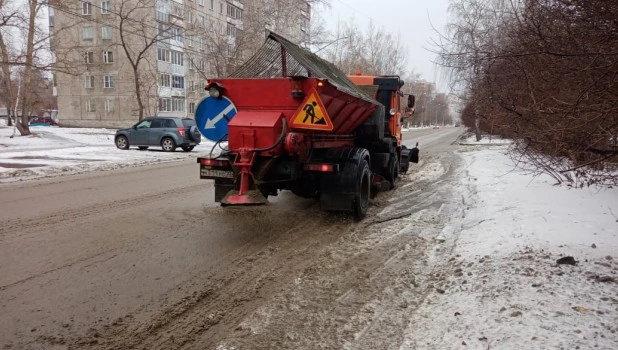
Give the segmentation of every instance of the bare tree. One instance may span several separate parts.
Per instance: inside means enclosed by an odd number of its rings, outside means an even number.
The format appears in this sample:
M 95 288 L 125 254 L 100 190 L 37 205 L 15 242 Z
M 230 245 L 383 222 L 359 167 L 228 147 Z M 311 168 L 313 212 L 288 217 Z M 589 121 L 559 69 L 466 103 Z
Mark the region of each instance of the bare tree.
M 47 20 L 44 8 L 51 7 L 66 8 L 66 3 L 53 1 L 47 3 L 31 0 L 25 6 L 16 2 L 0 0 L 0 51 L 2 74 L 2 85 L 8 96 L 5 100 L 8 108 L 13 110 L 14 117 L 21 115 L 17 120 L 16 127 L 21 135 L 29 135 L 28 117 L 30 113 L 39 112 L 36 107 L 44 105 L 50 106 L 46 103 L 42 103 L 39 89 L 41 81 L 48 80 L 50 71 L 62 71 L 69 74 L 76 74 L 75 61 L 70 57 L 61 55 L 50 57 L 51 35 L 47 27 Z M 66 28 L 76 25 L 81 21 L 75 21 Z
M 116 12 L 120 40 L 119 44 L 132 69 L 135 96 L 137 101 L 138 119 L 142 120 L 145 116 L 145 111 L 152 105 L 148 102 L 151 97 L 152 84 L 156 84 L 156 63 L 151 63 L 149 60 L 159 41 L 177 37 L 182 42 L 182 27 L 176 27 L 173 23 L 155 28 L 150 21 L 144 20 L 156 5 L 156 0 L 126 0 L 119 3 Z M 148 65 L 150 69 L 146 69 L 145 65 Z
M 17 88 L 14 83 L 12 77 L 12 64 L 17 61 L 15 57 L 14 48 L 10 47 L 5 40 L 7 36 L 11 37 L 13 33 L 12 32 L 23 19 L 21 14 L 17 8 L 14 8 L 9 5 L 6 0 L 0 0 L 0 53 L 2 62 L 1 66 L 2 70 L 2 77 L 1 81 L 4 92 L 3 94 L 3 101 L 7 107 L 8 125 L 12 126 L 11 112 L 16 101 L 16 94 Z
M 331 0 L 244 0 L 245 10 L 243 16 L 243 29 L 237 39 L 237 50 L 242 51 L 240 57 L 248 58 L 261 47 L 269 31 L 277 33 L 302 46 L 309 47 L 321 44 L 327 34 L 323 23 L 314 19 L 311 14 L 314 9 L 329 6 Z
M 546 0 L 511 1 L 489 0 L 460 0 L 455 3 L 452 41 L 446 36 L 442 48 L 442 64 L 452 69 L 453 75 L 466 94 L 468 104 L 464 110 L 464 122 L 469 123 L 473 118 L 482 130 L 494 132 L 516 140 L 513 150 L 520 162 L 530 165 L 535 171 L 547 173 L 560 182 L 566 181 L 581 185 L 618 183 L 618 178 L 612 170 L 618 157 L 617 137 L 618 131 L 618 89 L 615 78 L 618 74 L 618 22 L 618 6 L 614 1 Z
M 406 65 L 407 57 L 406 50 L 399 35 L 396 36 L 388 32 L 383 28 L 378 28 L 370 21 L 365 32 L 361 31 L 353 20 L 346 23 L 339 23 L 336 32 L 331 36 L 332 40 L 317 50 L 319 54 L 336 65 L 348 74 L 354 74 L 360 70 L 363 74 L 380 75 L 403 75 L 407 73 Z

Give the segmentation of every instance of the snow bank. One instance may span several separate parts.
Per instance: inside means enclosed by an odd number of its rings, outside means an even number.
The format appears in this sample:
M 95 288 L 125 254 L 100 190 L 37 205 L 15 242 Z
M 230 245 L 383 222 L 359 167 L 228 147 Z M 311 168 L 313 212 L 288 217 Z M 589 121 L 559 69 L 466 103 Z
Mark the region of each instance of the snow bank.
M 576 189 L 554 186 L 551 178 L 543 176 L 534 178 L 516 170 L 504 147 L 462 152 L 468 173 L 459 185 L 463 208 L 459 217 L 452 217 L 447 227 L 455 227 L 454 233 L 445 234 L 443 247 L 434 252 L 438 266 L 442 264 L 442 273 L 436 278 L 435 288 L 419 311 L 418 317 L 412 320 L 404 348 L 433 349 L 466 346 L 470 349 L 497 349 L 589 348 L 618 349 L 618 286 L 618 199 L 618 189 Z M 557 260 L 571 255 L 576 261 L 575 265 L 557 264 Z
M 160 148 L 154 146 L 145 151 L 140 151 L 134 148 L 127 150 L 117 149 L 114 144 L 115 130 L 90 128 L 67 128 L 44 126 L 30 126 L 32 135 L 20 137 L 19 132 L 12 139 L 13 127 L 0 127 L 0 183 L 11 182 L 95 171 L 111 170 L 124 167 L 183 160 L 188 159 L 194 159 L 199 155 L 209 153 L 213 145 L 211 141 L 204 141 L 191 152 L 162 152 Z

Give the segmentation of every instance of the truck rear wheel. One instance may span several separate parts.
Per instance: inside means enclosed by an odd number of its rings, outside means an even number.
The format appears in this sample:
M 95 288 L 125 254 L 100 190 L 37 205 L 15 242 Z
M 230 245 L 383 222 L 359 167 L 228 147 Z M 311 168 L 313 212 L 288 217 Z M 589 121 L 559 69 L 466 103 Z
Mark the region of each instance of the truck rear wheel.
M 366 160 L 363 160 L 359 165 L 358 169 L 356 190 L 356 194 L 353 203 L 353 211 L 355 219 L 359 220 L 365 217 L 368 209 L 370 192 L 371 179 L 369 166 Z

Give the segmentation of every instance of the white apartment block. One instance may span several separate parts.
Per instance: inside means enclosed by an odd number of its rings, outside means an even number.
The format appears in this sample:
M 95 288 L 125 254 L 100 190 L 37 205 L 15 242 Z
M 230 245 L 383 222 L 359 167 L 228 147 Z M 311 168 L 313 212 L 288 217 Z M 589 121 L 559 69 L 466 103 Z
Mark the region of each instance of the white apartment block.
M 49 20 L 52 37 L 52 56 L 56 62 L 78 62 L 70 67 L 55 70 L 54 81 L 61 125 L 69 126 L 92 127 L 126 127 L 138 122 L 140 108 L 137 101 L 134 65 L 139 58 L 138 70 L 139 88 L 143 104 L 143 117 L 157 115 L 192 117 L 197 104 L 207 96 L 203 88 L 208 78 L 225 75 L 250 54 L 253 47 L 237 48 L 239 39 L 244 36 L 246 42 L 262 44 L 264 33 L 244 33 L 244 16 L 253 9 L 272 10 L 276 0 L 112 0 L 50 1 Z M 299 5 L 286 19 L 260 23 L 257 27 L 274 30 L 298 42 L 305 40 L 308 30 L 311 9 L 305 0 L 287 0 Z M 128 59 L 127 51 L 133 60 Z

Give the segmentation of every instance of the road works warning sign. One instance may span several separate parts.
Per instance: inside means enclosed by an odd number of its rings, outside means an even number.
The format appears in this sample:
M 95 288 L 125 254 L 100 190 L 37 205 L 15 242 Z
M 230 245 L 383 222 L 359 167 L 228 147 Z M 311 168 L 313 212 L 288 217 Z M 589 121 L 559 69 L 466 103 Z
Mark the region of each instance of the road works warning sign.
M 294 115 L 292 119 L 292 127 L 296 128 L 316 130 L 325 130 L 329 131 L 333 130 L 333 125 L 322 102 L 319 98 L 319 96 L 316 90 L 312 89 L 310 94 L 304 101 Z

